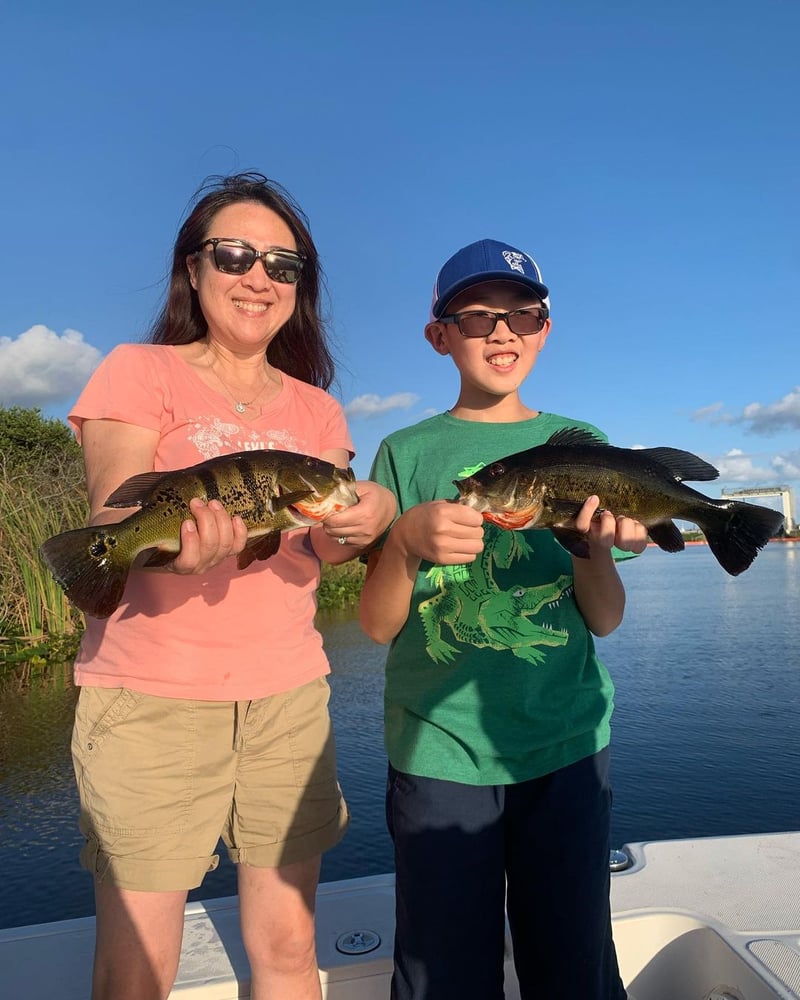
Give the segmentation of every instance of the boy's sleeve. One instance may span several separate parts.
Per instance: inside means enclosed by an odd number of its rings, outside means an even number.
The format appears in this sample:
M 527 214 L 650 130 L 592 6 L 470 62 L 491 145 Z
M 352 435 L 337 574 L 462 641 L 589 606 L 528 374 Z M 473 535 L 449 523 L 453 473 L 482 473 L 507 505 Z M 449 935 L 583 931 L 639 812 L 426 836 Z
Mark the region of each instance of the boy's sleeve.
M 380 444 L 370 470 L 369 479 L 389 489 L 394 495 L 397 501 L 397 512 L 394 519 L 380 537 L 376 539 L 370 547 L 369 552 L 381 549 L 395 520 L 402 514 L 400 490 L 391 448 L 387 441 L 383 440 Z M 361 555 L 361 562 L 366 562 L 369 553 Z
M 383 440 L 380 444 L 371 467 L 369 479 L 382 485 L 393 491 L 397 497 L 397 483 L 394 464 L 392 460 L 391 450 L 387 441 Z

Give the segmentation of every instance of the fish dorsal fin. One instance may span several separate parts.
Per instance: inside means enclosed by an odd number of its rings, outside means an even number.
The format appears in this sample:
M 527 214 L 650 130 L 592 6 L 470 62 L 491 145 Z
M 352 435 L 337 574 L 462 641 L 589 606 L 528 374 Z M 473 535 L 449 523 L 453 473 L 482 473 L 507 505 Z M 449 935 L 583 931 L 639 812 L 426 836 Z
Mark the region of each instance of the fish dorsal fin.
M 644 449 L 633 449 L 638 457 L 646 457 L 663 465 L 677 481 L 689 480 L 694 481 L 710 481 L 718 478 L 719 472 L 714 466 L 690 452 L 669 447 L 657 447 Z M 609 447 L 609 445 L 590 431 L 576 427 L 567 427 L 554 432 L 547 441 L 547 445 L 595 447 Z
M 566 427 L 558 430 L 549 437 L 546 443 L 548 445 L 571 446 L 589 446 L 608 447 L 607 443 L 591 432 L 582 428 L 574 427 Z
M 676 480 L 705 481 L 710 481 L 719 477 L 718 469 L 692 453 L 678 449 L 667 447 L 655 447 L 657 448 L 641 449 L 638 453 L 660 463 L 665 467 Z
M 124 507 L 141 506 L 164 477 L 166 473 L 160 472 L 149 472 L 136 475 L 124 481 L 105 501 L 104 506 L 109 507 Z

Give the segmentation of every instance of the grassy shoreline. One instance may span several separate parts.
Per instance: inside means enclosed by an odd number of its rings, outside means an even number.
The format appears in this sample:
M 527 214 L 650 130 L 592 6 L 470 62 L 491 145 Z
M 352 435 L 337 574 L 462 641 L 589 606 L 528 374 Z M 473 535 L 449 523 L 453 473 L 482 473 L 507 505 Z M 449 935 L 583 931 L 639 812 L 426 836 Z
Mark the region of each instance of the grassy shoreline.
M 72 606 L 39 555 L 39 545 L 52 535 L 87 524 L 88 506 L 82 455 L 67 425 L 43 417 L 38 410 L 0 407 L 0 669 L 26 663 L 33 669 L 73 659 L 84 629 L 84 615 Z M 320 611 L 343 609 L 358 602 L 365 571 L 361 562 L 354 561 L 338 566 L 323 565 L 318 601 Z
M 65 598 L 66 616 L 57 619 L 50 614 L 47 627 L 38 632 L 26 631 L 25 623 L 36 621 L 37 617 L 23 598 L 14 602 L 14 607 L 23 608 L 23 614 L 15 621 L 0 617 L 0 674 L 3 669 L 25 663 L 34 668 L 68 661 L 75 657 L 83 631 L 83 615 L 70 607 Z M 321 581 L 318 593 L 318 607 L 320 612 L 340 610 L 358 604 L 366 568 L 357 560 L 337 566 L 323 564 Z M 28 571 L 27 575 L 32 578 L 48 573 L 43 565 Z M 25 591 L 37 600 L 43 580 Z M 7 606 L 10 602 L 4 593 L 6 586 L 5 581 L 0 587 L 0 602 Z M 2 528 L 0 528 L 0 542 L 2 542 Z

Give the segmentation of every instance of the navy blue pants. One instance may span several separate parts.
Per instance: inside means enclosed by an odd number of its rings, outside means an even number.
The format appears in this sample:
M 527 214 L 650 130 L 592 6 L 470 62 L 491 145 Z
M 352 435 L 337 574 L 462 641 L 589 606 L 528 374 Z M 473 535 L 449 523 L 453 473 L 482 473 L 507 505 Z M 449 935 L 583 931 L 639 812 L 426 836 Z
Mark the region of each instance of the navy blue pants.
M 482 787 L 408 775 L 389 768 L 386 806 L 388 827 L 395 846 L 396 886 L 395 968 L 391 994 L 393 1000 L 502 1000 L 506 907 L 513 944 L 514 960 L 523 1000 L 626 1000 L 611 934 L 609 852 L 611 794 L 608 779 L 609 753 L 605 750 L 547 776 L 512 785 Z

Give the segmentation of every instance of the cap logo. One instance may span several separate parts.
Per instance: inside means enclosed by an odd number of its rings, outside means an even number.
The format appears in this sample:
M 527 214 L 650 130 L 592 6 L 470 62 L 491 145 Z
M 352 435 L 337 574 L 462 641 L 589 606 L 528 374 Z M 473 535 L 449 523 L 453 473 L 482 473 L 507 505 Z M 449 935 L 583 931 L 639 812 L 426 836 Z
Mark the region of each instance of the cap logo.
M 502 255 L 509 267 L 513 270 L 517 271 L 522 274 L 525 274 L 523 262 L 526 258 L 525 255 L 516 251 L 508 250 L 503 250 Z

